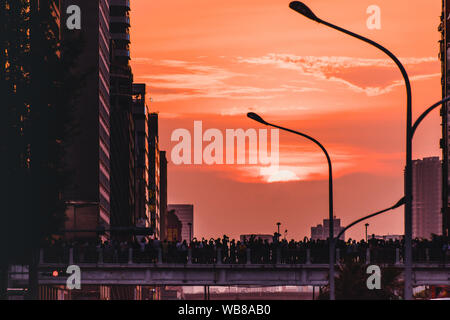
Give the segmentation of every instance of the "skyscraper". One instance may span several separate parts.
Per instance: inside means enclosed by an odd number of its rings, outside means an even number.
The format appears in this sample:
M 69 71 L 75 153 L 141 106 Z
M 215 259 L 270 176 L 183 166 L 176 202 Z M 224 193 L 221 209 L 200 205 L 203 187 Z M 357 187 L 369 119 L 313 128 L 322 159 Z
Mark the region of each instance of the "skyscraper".
M 450 103 L 443 104 L 441 111 L 442 123 L 442 138 L 440 142 L 440 145 L 442 149 L 442 195 L 441 199 L 442 223 L 442 230 L 443 234 L 449 236 L 450 234 L 450 157 L 450 134 L 449 136 L 450 124 L 449 110 Z M 450 94 L 450 58 L 448 50 L 450 42 L 450 19 L 447 18 L 450 16 L 450 0 L 442 0 L 443 10 L 442 8 L 441 23 L 438 30 L 442 32 L 442 38 L 440 42 L 440 53 L 442 77 L 441 81 L 442 85 L 442 97 L 445 98 Z
M 442 189 L 441 177 L 442 171 L 441 162 L 439 157 L 432 157 L 421 160 L 414 160 L 413 163 L 413 222 L 413 238 L 431 238 L 431 234 L 442 235 L 441 195 Z
M 82 53 L 78 58 L 76 72 L 85 76 L 85 84 L 79 95 L 74 116 L 78 128 L 67 155 L 67 162 L 73 173 L 73 184 L 64 196 L 69 205 L 66 229 L 94 229 L 99 226 L 110 226 L 110 182 L 111 178 L 110 159 L 110 45 L 109 18 L 109 0 L 63 0 L 61 11 L 63 15 L 63 21 L 67 21 L 67 6 L 76 5 L 80 7 L 82 15 L 81 24 L 81 30 L 70 30 L 64 28 L 63 37 L 81 36 Z
M 111 179 L 111 226 L 124 227 L 135 225 L 135 137 L 135 131 L 132 107 L 133 83 L 133 77 L 129 61 L 130 57 L 129 46 L 130 42 L 129 31 L 130 26 L 129 11 L 129 1 L 121 0 L 113 0 L 110 4 L 111 61 L 110 74 L 111 90 L 110 94 L 111 98 Z
M 168 164 L 167 160 L 166 151 L 160 151 L 160 237 L 163 241 L 167 236 L 167 208 L 168 202 L 167 204 L 168 199 L 167 176 L 167 164 Z
M 149 196 L 150 210 L 151 226 L 154 230 L 156 238 L 160 238 L 160 153 L 159 144 L 158 121 L 158 113 L 151 113 L 148 118 L 149 138 L 148 142 L 149 148 L 149 188 L 150 198 Z
M 134 133 L 135 141 L 135 222 L 141 226 L 150 227 L 150 214 L 149 201 L 150 197 L 149 182 L 149 141 L 148 118 L 148 108 L 145 102 L 146 92 L 146 84 L 133 84 L 133 112 L 135 135 Z

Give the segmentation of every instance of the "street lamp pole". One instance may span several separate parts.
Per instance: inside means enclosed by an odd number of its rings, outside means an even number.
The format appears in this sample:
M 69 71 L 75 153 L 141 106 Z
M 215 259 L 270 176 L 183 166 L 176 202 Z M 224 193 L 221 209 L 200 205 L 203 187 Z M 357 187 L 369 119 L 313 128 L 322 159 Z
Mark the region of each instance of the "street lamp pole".
M 192 239 L 192 223 L 190 222 L 188 223 L 189 229 L 189 244 L 191 243 Z
M 319 141 L 308 135 L 303 133 L 286 128 L 273 124 L 264 121 L 258 114 L 251 112 L 246 115 L 251 119 L 254 120 L 262 124 L 280 129 L 294 134 L 299 135 L 313 142 L 318 145 L 325 155 L 327 160 L 328 165 L 329 195 L 329 262 L 329 273 L 330 295 L 330 300 L 335 300 L 335 281 L 334 277 L 335 271 L 335 252 L 333 244 L 334 244 L 334 226 L 333 203 L 333 188 L 332 165 L 331 160 L 329 155 L 327 151 L 323 145 Z
M 405 204 L 405 198 L 401 198 L 395 205 L 391 207 L 366 216 L 355 221 L 350 224 L 343 229 L 341 231 L 335 239 L 336 242 L 344 232 L 353 226 L 363 221 L 388 211 L 396 209 Z M 450 96 L 449 96 L 432 105 L 423 112 L 414 123 L 412 129 L 411 138 L 414 138 L 414 135 L 418 127 L 428 114 L 439 106 L 449 101 L 450 101 Z M 367 232 L 368 223 L 366 223 L 366 242 L 368 241 Z
M 402 198 L 394 205 L 388 208 L 366 216 L 355 221 L 350 224 L 341 230 L 337 237 L 336 236 L 335 241 L 337 241 L 341 235 L 345 233 L 344 232 L 353 226 L 363 221 L 373 217 L 381 214 L 398 208 L 405 204 L 405 198 Z M 368 226 L 368 224 L 365 225 Z
M 412 128 L 411 137 L 412 140 L 417 129 L 420 124 L 429 113 L 439 106 L 449 101 L 450 101 L 450 96 L 447 97 L 434 104 L 424 111 L 418 118 L 415 122 Z
M 406 300 L 412 300 L 412 100 L 411 87 L 408 75 L 405 69 L 397 57 L 384 47 L 377 43 L 369 39 L 330 23 L 319 18 L 304 4 L 298 1 L 294 1 L 289 4 L 291 9 L 312 20 L 353 37 L 365 42 L 377 48 L 389 56 L 399 68 L 404 79 L 407 97 L 406 124 L 406 157 L 405 180 L 405 207 L 404 218 L 405 240 L 405 285 L 404 294 Z

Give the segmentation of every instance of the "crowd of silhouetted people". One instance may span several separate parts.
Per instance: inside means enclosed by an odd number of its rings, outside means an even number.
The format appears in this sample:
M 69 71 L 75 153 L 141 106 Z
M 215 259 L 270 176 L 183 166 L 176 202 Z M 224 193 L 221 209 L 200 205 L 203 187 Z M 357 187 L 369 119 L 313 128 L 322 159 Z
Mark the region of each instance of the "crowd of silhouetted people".
M 313 240 L 306 238 L 300 241 L 281 239 L 279 234 L 275 233 L 272 239 L 264 239 L 254 236 L 240 240 L 230 239 L 225 235 L 221 238 L 213 239 L 200 239 L 195 238 L 190 241 L 173 241 L 142 238 L 129 241 L 73 241 L 53 240 L 45 246 L 42 258 L 44 262 L 67 262 L 71 258 L 73 262 L 110 263 L 161 263 L 236 264 L 280 264 L 329 263 L 329 240 Z M 372 236 L 368 241 L 340 240 L 336 241 L 336 261 L 347 261 L 379 263 L 400 263 L 403 258 L 403 240 L 382 240 Z M 426 262 L 445 263 L 450 260 L 450 245 L 447 238 L 435 236 L 432 240 L 418 239 L 413 239 L 413 261 L 418 262 Z

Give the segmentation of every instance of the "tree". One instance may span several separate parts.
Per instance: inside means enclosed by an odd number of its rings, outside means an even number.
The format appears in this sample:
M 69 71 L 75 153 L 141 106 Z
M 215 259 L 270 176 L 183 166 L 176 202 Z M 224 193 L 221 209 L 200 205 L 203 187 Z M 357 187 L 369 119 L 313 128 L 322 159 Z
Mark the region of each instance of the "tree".
M 24 158 L 25 143 L 23 133 L 23 124 L 22 120 L 26 113 L 26 104 L 20 97 L 22 91 L 26 84 L 26 72 L 22 67 L 27 55 L 27 27 L 29 16 L 26 10 L 25 1 L 21 0 L 17 1 L 0 0 L 0 95 L 1 101 L 0 116 L 0 193 L 2 208 L 0 215 L 0 248 L 1 252 L 0 263 L 1 283 L 0 281 L 1 298 L 5 297 L 7 277 L 7 268 L 15 248 L 9 237 L 11 233 L 9 229 L 13 223 L 20 223 L 20 216 L 14 210 L 13 204 L 18 203 L 17 208 L 24 203 L 20 186 L 25 180 L 23 169 L 26 165 Z
M 337 300 L 394 300 L 399 299 L 402 292 L 402 284 L 399 279 L 400 273 L 401 273 L 399 269 L 388 267 L 381 268 L 381 289 L 369 290 L 366 283 L 367 279 L 370 275 L 366 273 L 367 267 L 364 263 L 356 262 L 349 260 L 338 266 L 337 276 L 335 282 L 335 295 Z M 329 286 L 326 286 L 325 288 L 319 296 L 319 299 L 325 300 L 329 299 Z
M 65 205 L 62 195 L 70 180 L 70 175 L 65 166 L 65 155 L 76 126 L 71 119 L 76 95 L 82 83 L 82 77 L 71 71 L 77 57 L 81 50 L 80 41 L 61 41 L 59 27 L 56 23 L 49 6 L 44 1 L 14 0 L 0 0 L 0 71 L 0 91 L 2 102 L 0 110 L 0 190 L 2 205 L 0 227 L 2 260 L 0 266 L 3 280 L 7 264 L 16 263 L 33 265 L 36 259 L 36 252 L 43 241 L 62 227 L 65 219 Z

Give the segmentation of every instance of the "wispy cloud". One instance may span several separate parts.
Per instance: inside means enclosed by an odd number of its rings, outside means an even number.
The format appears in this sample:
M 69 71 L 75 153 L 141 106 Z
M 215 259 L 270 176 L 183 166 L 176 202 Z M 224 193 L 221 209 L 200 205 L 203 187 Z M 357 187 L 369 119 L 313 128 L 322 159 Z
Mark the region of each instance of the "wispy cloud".
M 310 108 L 298 105 L 289 105 L 285 106 L 273 105 L 268 106 L 268 105 L 263 106 L 255 105 L 251 105 L 249 106 L 237 106 L 225 109 L 221 111 L 221 115 L 231 116 L 247 114 L 249 112 L 257 112 L 262 113 L 266 115 L 274 114 L 278 115 L 283 114 L 294 114 L 300 111 L 305 111 L 310 109 Z
M 176 60 L 161 60 L 157 61 L 145 58 L 137 58 L 137 63 L 143 63 L 153 66 L 157 66 L 159 71 L 148 74 L 140 75 L 139 80 L 146 81 L 151 91 L 155 101 L 163 102 L 181 100 L 201 98 L 211 98 L 237 100 L 265 100 L 276 98 L 279 94 L 287 92 L 317 92 L 322 90 L 317 88 L 293 86 L 289 85 L 281 85 L 277 87 L 269 87 L 245 85 L 239 85 L 237 80 L 251 76 L 248 74 L 231 71 L 224 68 L 211 65 L 206 65 L 195 62 Z
M 278 54 L 272 53 L 264 56 L 248 58 L 240 57 L 236 60 L 240 63 L 258 65 L 269 65 L 277 68 L 297 71 L 307 76 L 311 76 L 321 80 L 337 82 L 342 84 L 357 93 L 364 93 L 369 96 L 376 96 L 391 92 L 394 88 L 403 84 L 403 80 L 391 79 L 392 76 L 377 77 L 373 72 L 392 73 L 396 71 L 394 63 L 389 59 L 378 59 L 360 58 L 337 56 L 298 56 L 290 54 Z M 438 59 L 431 57 L 424 57 L 422 58 L 401 58 L 402 63 L 408 66 L 416 67 L 422 65 L 426 66 L 431 63 L 437 63 Z M 422 68 L 422 74 L 416 74 L 409 78 L 413 81 L 422 80 L 440 76 L 440 74 L 435 73 L 431 74 L 423 73 L 429 68 Z

